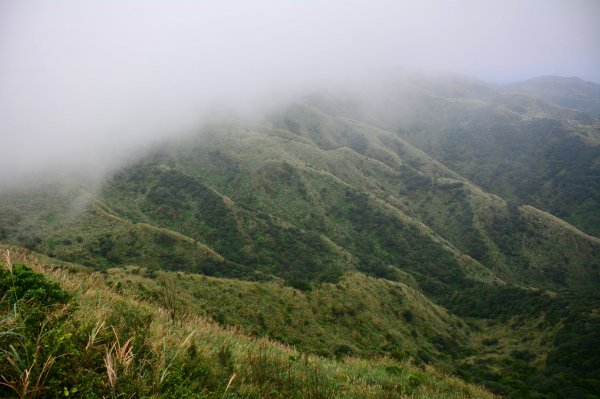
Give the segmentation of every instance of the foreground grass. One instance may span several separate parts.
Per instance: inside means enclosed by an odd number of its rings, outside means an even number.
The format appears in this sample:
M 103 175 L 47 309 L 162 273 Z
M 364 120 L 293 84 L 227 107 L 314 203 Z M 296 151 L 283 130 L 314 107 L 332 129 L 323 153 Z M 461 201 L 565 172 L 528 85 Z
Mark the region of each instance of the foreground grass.
M 372 360 L 353 358 L 334 360 L 306 354 L 269 340 L 251 338 L 234 329 L 225 329 L 201 316 L 181 315 L 176 318 L 167 310 L 118 292 L 106 283 L 100 274 L 92 273 L 75 266 L 51 261 L 16 249 L 10 259 L 4 260 L 1 275 L 0 355 L 1 397 L 114 397 L 278 398 L 446 398 L 493 397 L 488 392 L 430 367 L 418 368 L 408 360 L 399 362 L 384 358 Z

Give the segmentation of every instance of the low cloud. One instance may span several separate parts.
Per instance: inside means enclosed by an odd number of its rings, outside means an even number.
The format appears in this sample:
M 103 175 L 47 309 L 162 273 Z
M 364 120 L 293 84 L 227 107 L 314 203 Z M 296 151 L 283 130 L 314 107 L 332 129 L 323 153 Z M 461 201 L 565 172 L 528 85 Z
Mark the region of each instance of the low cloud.
M 600 3 L 593 1 L 476 2 L 472 1 L 445 2 L 339 1 L 322 2 L 230 1 L 28 1 L 6 0 L 0 6 L 0 146 L 0 182 L 52 167 L 70 168 L 80 165 L 101 169 L 114 165 L 133 149 L 156 142 L 172 134 L 198 129 L 205 117 L 220 109 L 252 114 L 297 94 L 322 87 L 377 77 L 379 73 L 401 67 L 451 70 L 498 82 L 522 79 L 541 74 L 576 75 L 600 82 L 600 49 L 595 42 L 600 35 Z

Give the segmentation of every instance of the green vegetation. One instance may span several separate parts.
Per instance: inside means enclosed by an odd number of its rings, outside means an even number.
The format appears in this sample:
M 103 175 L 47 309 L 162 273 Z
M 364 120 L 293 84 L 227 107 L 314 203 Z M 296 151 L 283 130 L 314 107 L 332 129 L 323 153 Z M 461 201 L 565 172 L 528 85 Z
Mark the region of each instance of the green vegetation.
M 46 262 L 20 252 L 13 261 L 8 257 L 0 272 L 1 315 L 0 336 L 2 351 L 0 397 L 108 397 L 281 398 L 392 398 L 396 397 L 437 398 L 492 397 L 486 391 L 444 374 L 431 367 L 419 368 L 409 362 L 382 358 L 367 361 L 348 357 L 332 360 L 304 353 L 265 339 L 252 339 L 235 330 L 226 330 L 199 316 L 178 314 L 174 317 L 152 303 L 132 298 L 127 288 L 113 289 L 100 274 L 92 274 L 73 265 Z M 31 314 L 42 319 L 32 324 Z M 177 278 L 169 273 L 161 273 L 164 277 Z M 23 265 L 26 261 L 34 270 Z M 15 264 L 6 268 L 8 262 Z
M 410 88 L 404 96 L 391 97 L 387 92 L 387 98 L 393 98 L 386 104 L 379 104 L 369 116 L 369 123 L 397 132 L 399 136 L 456 172 L 487 190 L 517 204 L 528 204 L 556 215 L 589 234 L 600 237 L 600 201 L 599 170 L 600 139 L 598 120 L 600 105 L 600 91 L 597 84 L 572 78 L 543 77 L 505 87 L 493 87 L 482 82 L 459 77 L 432 84 L 431 80 L 411 77 L 406 83 Z M 344 110 L 335 106 L 334 113 L 343 114 Z M 388 91 L 398 90 L 397 85 L 391 84 Z
M 512 90 L 529 95 L 565 107 L 579 110 L 587 113 L 592 116 L 600 117 L 600 85 L 596 83 L 585 81 L 576 77 L 542 76 L 517 83 L 508 86 Z
M 21 265 L 2 275 L 6 355 L 24 360 L 18 371 L 10 361 L 5 367 L 13 386 L 30 366 L 49 393 L 99 392 L 105 396 L 185 396 L 193 392 L 201 397 L 424 397 L 473 395 L 434 370 L 443 370 L 508 397 L 594 397 L 598 391 L 598 320 L 600 277 L 600 240 L 566 223 L 571 221 L 593 235 L 597 226 L 598 131 L 590 116 L 460 78 L 443 83 L 410 82 L 409 103 L 395 99 L 363 108 L 337 97 L 316 95 L 281 109 L 255 124 L 216 123 L 195 134 L 170 141 L 114 172 L 98 189 L 48 182 L 38 187 L 0 194 L 0 240 L 52 258 L 57 270 L 39 265 L 33 256 L 24 262 L 61 284 L 61 289 Z M 108 353 L 119 379 L 110 383 L 105 365 Z M 79 384 L 64 370 L 86 369 Z M 98 342 L 88 347 L 89 335 L 95 328 Z M 52 335 L 40 330 L 52 325 Z M 473 182 L 499 195 L 487 193 Z
M 314 284 L 308 291 L 305 284 L 296 289 L 280 282 L 254 282 L 206 277 L 180 273 L 175 275 L 159 274 L 154 280 L 149 280 L 136 268 L 126 269 L 112 269 L 108 271 L 109 281 L 118 281 L 121 288 L 129 290 L 145 300 L 154 302 L 176 314 L 192 314 L 210 318 L 225 326 L 237 327 L 257 337 L 269 337 L 307 352 L 333 357 L 343 355 L 357 355 L 363 357 L 387 356 L 401 359 L 428 355 L 439 359 L 440 365 L 449 359 L 450 354 L 437 347 L 440 339 L 453 345 L 456 351 L 462 350 L 458 341 L 465 342 L 466 325 L 414 289 L 403 284 L 367 277 L 359 273 L 346 274 L 338 283 Z M 418 341 L 414 339 L 413 334 L 418 334 Z
M 474 362 L 463 362 L 460 373 L 467 380 L 483 383 L 491 389 L 504 395 L 514 396 L 560 398 L 592 397 L 599 392 L 600 382 L 597 377 L 600 370 L 600 365 L 598 361 L 600 336 L 598 308 L 600 297 L 597 292 L 584 293 L 571 291 L 553 293 L 507 286 L 503 287 L 479 287 L 457 293 L 452 299 L 449 307 L 458 315 L 487 320 L 486 332 L 495 331 L 500 336 L 499 330 L 508 325 L 514 331 L 519 332 L 523 339 L 520 343 L 507 346 L 497 338 L 483 338 L 482 345 L 493 348 L 485 350 L 486 356 L 481 356 Z M 548 352 L 545 360 L 536 359 L 544 352 Z

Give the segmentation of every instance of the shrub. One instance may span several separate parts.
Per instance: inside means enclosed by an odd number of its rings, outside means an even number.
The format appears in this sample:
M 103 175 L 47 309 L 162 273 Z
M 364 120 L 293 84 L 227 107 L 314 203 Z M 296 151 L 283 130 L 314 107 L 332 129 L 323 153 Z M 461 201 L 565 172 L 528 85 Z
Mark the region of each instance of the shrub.
M 411 323 L 414 319 L 414 315 L 412 311 L 408 309 L 407 309 L 402 312 L 403 319 L 404 318 L 407 322 Z
M 311 291 L 312 288 L 309 282 L 302 280 L 286 280 L 285 285 L 299 290 L 302 291 Z
M 488 338 L 490 337 L 482 339 L 482 344 L 486 346 L 492 346 L 498 344 L 499 340 L 496 338 Z
M 35 272 L 26 266 L 16 265 L 11 273 L 5 268 L 0 269 L 0 293 L 4 299 L 2 301 L 12 301 L 26 303 L 30 306 L 35 305 L 40 305 L 45 306 L 57 303 L 66 303 L 69 299 L 69 295 L 55 283 L 47 280 L 42 274 Z

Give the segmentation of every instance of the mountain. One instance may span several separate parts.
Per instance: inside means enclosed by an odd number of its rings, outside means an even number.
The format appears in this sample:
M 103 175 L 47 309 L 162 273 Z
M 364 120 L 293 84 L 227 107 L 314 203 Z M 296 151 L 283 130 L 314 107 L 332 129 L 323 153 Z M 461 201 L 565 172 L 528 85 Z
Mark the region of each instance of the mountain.
M 511 86 L 496 86 L 467 77 L 454 75 L 433 79 L 428 76 L 401 75 L 374 89 L 377 95 L 356 94 L 352 108 L 339 101 L 321 96 L 316 102 L 327 104 L 328 109 L 338 115 L 345 115 L 349 112 L 367 123 L 389 130 L 487 191 L 495 194 L 517 205 L 527 204 L 556 215 L 591 235 L 600 236 L 600 192 L 599 188 L 600 172 L 598 161 L 600 154 L 600 122 L 595 114 L 558 106 L 528 93 L 524 94 Z M 598 85 L 585 82 L 591 100 Z M 533 80 L 550 91 L 554 84 L 543 85 L 547 78 Z
M 269 339 L 252 337 L 238 329 L 224 328 L 209 317 L 181 314 L 181 306 L 187 304 L 185 296 L 180 296 L 175 284 L 191 276 L 164 272 L 147 278 L 132 269 L 109 270 L 106 274 L 93 273 L 88 269 L 25 252 L 2 246 L 5 264 L 0 270 L 0 296 L 2 358 L 8 360 L 0 363 L 0 374 L 3 380 L 0 396 L 5 397 L 80 397 L 119 397 L 217 398 L 230 397 L 332 398 L 342 396 L 356 398 L 397 398 L 409 396 L 424 398 L 493 398 L 489 392 L 429 366 L 425 369 L 416 365 L 409 359 L 380 358 L 367 360 L 350 357 L 327 358 L 302 352 Z M 209 278 L 208 285 L 236 284 L 236 280 L 226 281 Z M 288 296 L 296 291 L 287 287 Z M 146 297 L 139 296 L 142 286 Z M 195 280 L 192 276 L 187 285 L 192 285 Z
M 506 86 L 510 89 L 564 107 L 580 110 L 596 117 L 600 117 L 600 85 L 596 83 L 585 81 L 576 77 L 542 76 Z
M 260 120 L 229 120 L 211 123 L 196 133 L 172 139 L 116 171 L 97 189 L 47 180 L 43 185 L 0 193 L 0 239 L 61 261 L 83 265 L 76 272 L 100 271 L 103 283 L 147 305 L 167 309 L 175 324 L 203 318 L 256 337 L 267 337 L 307 353 L 338 360 L 351 355 L 377 365 L 381 356 L 393 362 L 426 363 L 510 397 L 579 397 L 600 391 L 599 337 L 600 238 L 594 237 L 598 224 L 598 120 L 588 114 L 464 76 L 400 75 L 375 86 L 343 92 L 320 92 L 280 106 Z

